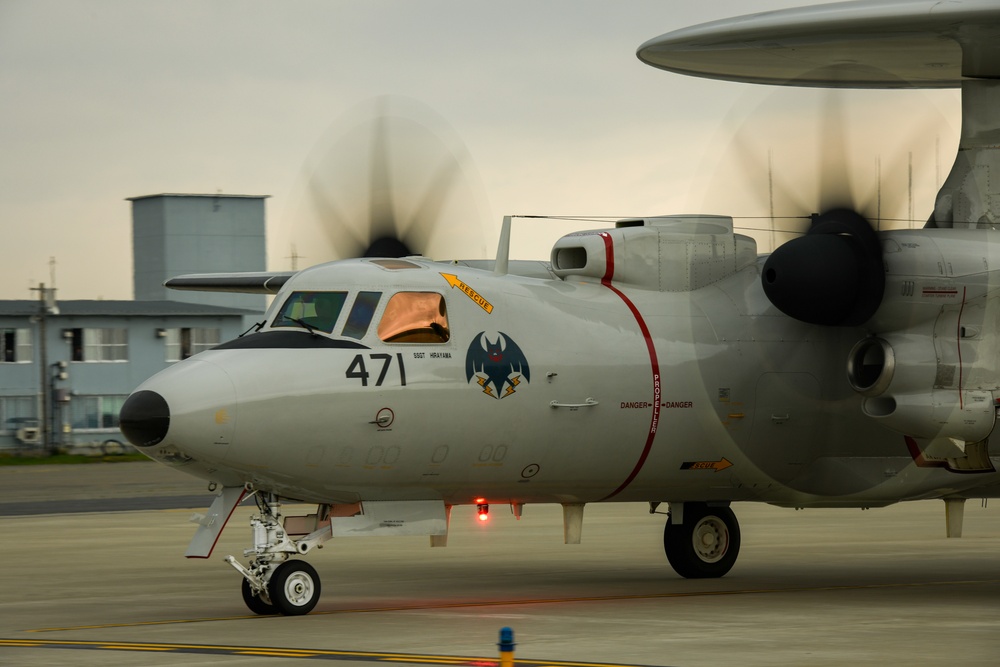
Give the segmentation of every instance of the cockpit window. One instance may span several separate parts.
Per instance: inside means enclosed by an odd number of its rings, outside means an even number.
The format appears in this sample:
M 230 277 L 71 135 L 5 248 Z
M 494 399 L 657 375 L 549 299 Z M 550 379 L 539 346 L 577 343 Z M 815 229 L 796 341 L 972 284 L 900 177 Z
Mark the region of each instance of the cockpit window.
M 295 327 L 331 333 L 343 307 L 347 296 L 347 292 L 314 292 L 298 291 L 292 293 L 282 306 L 272 325 L 274 327 Z
M 363 291 L 358 293 L 347 319 L 343 332 L 343 336 L 359 339 L 363 338 L 367 332 L 382 293 Z
M 450 339 L 450 333 L 444 297 L 437 293 L 413 292 L 401 292 L 392 296 L 387 304 L 378 328 L 378 336 L 383 342 L 402 343 L 445 343 Z

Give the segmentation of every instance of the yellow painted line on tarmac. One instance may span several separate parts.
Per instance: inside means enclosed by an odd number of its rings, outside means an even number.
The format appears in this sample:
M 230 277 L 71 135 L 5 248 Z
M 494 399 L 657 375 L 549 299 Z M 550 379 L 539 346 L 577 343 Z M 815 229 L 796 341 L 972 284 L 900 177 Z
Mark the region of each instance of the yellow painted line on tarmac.
M 429 664 L 460 665 L 466 664 L 466 661 L 461 659 L 428 659 L 422 662 Z M 408 662 L 408 659 L 403 657 L 392 657 L 390 658 L 380 658 L 380 661 L 387 662 Z
M 172 652 L 188 654 L 270 657 L 307 659 L 344 660 L 376 662 L 394 662 L 424 665 L 458 665 L 468 667 L 499 667 L 499 662 L 494 658 L 375 652 L 293 648 L 161 643 L 100 642 L 96 641 L 0 639 L 0 650 L 5 647 L 32 648 L 56 648 L 63 649 Z M 526 667 L 643 667 L 638 665 L 627 665 L 623 664 L 526 660 L 519 658 L 517 663 Z
M 239 615 L 226 617 L 209 617 L 189 619 L 170 619 L 151 621 L 142 621 L 122 623 L 95 624 L 64 627 L 53 627 L 41 628 L 26 630 L 34 633 L 68 631 L 118 628 L 152 626 L 178 624 L 186 624 L 232 620 L 255 619 L 261 617 L 257 615 Z
M 313 652 L 309 652 L 262 650 L 245 650 L 243 651 L 235 651 L 234 654 L 239 655 L 261 656 L 270 657 L 303 658 L 309 658 L 317 655 Z
M 329 615 L 427 611 L 508 606 L 526 606 L 573 603 L 654 600 L 678 598 L 715 597 L 778 594 L 792 594 L 810 592 L 843 592 L 863 590 L 895 589 L 1000 584 L 1000 579 L 854 584 L 803 587 L 747 589 L 636 594 L 555 598 L 499 600 L 446 603 L 435 603 L 378 607 L 312 611 L 310 615 Z M 262 619 L 257 615 L 238 615 L 187 619 L 172 619 L 29 629 L 25 632 L 39 633 L 138 627 L 164 625 Z

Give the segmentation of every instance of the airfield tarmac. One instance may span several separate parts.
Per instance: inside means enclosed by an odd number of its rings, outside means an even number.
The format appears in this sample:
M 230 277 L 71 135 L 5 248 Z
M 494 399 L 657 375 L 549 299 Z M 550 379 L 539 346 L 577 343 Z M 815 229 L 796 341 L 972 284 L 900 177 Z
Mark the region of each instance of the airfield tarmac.
M 189 506 L 208 496 L 202 483 L 150 462 L 76 466 L 0 467 L 0 528 L 6 565 L 0 574 L 0 665 L 292 665 L 305 660 L 333 660 L 346 665 L 380 663 L 488 666 L 495 663 L 498 630 L 505 625 L 515 629 L 517 663 L 528 665 L 652 665 L 686 667 L 765 665 L 996 665 L 1000 654 L 1000 500 L 985 509 L 976 500 L 967 503 L 963 538 L 945 539 L 943 503 L 927 501 L 874 510 L 787 510 L 755 505 L 735 505 L 744 536 L 740 558 L 730 575 L 720 580 L 684 580 L 672 573 L 661 551 L 663 517 L 638 504 L 588 505 L 580 545 L 563 545 L 560 507 L 528 505 L 517 522 L 505 506 L 493 504 L 488 525 L 480 525 L 470 508 L 455 508 L 448 548 L 429 548 L 427 538 L 365 538 L 334 540 L 308 558 L 322 576 L 323 594 L 315 612 L 305 617 L 255 617 L 243 607 L 238 574 L 221 560 L 227 554 L 241 555 L 249 541 L 248 508 L 239 508 L 210 560 L 188 561 L 181 556 L 194 530 L 187 509 L 127 509 L 131 507 Z M 85 501 L 101 511 L 65 513 Z

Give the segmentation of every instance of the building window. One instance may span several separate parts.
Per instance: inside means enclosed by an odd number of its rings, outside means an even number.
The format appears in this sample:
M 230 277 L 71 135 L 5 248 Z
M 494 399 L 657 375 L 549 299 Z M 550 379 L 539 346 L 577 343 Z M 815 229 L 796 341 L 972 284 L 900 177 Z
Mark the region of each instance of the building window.
M 118 428 L 119 423 L 118 419 L 120 410 L 127 396 L 123 395 L 75 395 L 70 403 L 72 425 L 74 430 L 104 430 Z
M 71 330 L 72 361 L 78 362 L 83 361 L 111 362 L 128 360 L 128 339 L 127 330 L 123 328 L 77 328 Z
M 444 297 L 437 293 L 415 292 L 401 292 L 392 296 L 388 302 L 378 327 L 378 336 L 383 342 L 404 343 L 446 343 L 450 337 L 448 320 Z
M 32 342 L 31 329 L 24 328 L 12 329 L 0 329 L 0 343 L 2 343 L 2 348 L 0 348 L 0 362 L 32 362 Z
M 220 343 L 221 332 L 220 328 L 175 328 L 166 330 L 165 360 L 171 362 L 186 359 L 198 353 L 216 346 Z
M 0 401 L 0 431 L 15 433 L 20 429 L 26 427 L 33 427 L 38 425 L 37 411 L 38 403 L 37 397 L 31 396 L 1 396 Z

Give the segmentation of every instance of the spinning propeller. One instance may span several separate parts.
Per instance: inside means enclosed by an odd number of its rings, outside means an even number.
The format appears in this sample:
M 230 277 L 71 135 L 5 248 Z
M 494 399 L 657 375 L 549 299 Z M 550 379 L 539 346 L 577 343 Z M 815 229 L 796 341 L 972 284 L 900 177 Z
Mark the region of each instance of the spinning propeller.
M 1000 226 L 1000 187 L 987 175 L 1000 169 L 999 132 L 995 109 L 1000 108 L 1000 51 L 997 46 L 1000 35 L 1000 16 L 993 1 L 957 0 L 943 4 L 934 0 L 884 1 L 826 4 L 726 19 L 679 30 L 651 39 L 638 48 L 639 59 L 661 69 L 715 79 L 802 87 L 895 89 L 962 88 L 962 126 L 956 159 L 937 196 L 926 227 L 989 229 Z M 877 257 L 855 217 L 836 214 L 837 225 L 812 224 L 803 238 L 774 253 L 764 272 L 764 286 L 773 303 L 792 317 L 823 324 L 856 324 L 877 311 L 877 299 L 865 300 L 860 291 L 880 292 L 880 282 L 869 270 Z M 815 290 L 832 281 L 836 284 L 824 294 L 847 292 L 829 314 L 804 303 L 805 290 L 791 284 L 798 279 L 809 280 Z M 839 271 L 827 263 L 810 272 L 802 269 L 810 258 L 817 259 L 819 242 L 854 258 Z M 912 104 L 890 122 L 921 112 L 925 104 Z M 827 234 L 849 239 L 817 241 L 808 237 Z M 868 220 L 854 200 L 845 208 Z M 791 259 L 797 250 L 803 253 L 798 262 Z
M 870 319 L 881 303 L 885 285 L 881 245 L 876 232 L 885 225 L 882 211 L 899 208 L 907 201 L 904 188 L 884 189 L 882 179 L 884 173 L 895 184 L 906 182 L 900 176 L 909 172 L 906 152 L 897 152 L 887 163 L 873 162 L 866 192 L 862 195 L 851 177 L 860 170 L 848 143 L 842 90 L 823 91 L 817 136 L 818 186 L 814 197 L 807 197 L 808 188 L 793 184 L 802 174 L 779 174 L 769 181 L 769 188 L 756 188 L 755 193 L 767 192 L 767 200 L 759 203 L 781 213 L 781 218 L 792 220 L 795 237 L 774 249 L 762 268 L 762 286 L 771 303 L 788 316 L 810 324 L 837 326 L 856 326 Z M 739 169 L 748 174 L 770 174 L 772 165 L 760 163 L 744 132 L 738 132 L 734 143 Z
M 335 258 L 369 257 L 438 256 L 459 253 L 465 257 L 484 256 L 485 249 L 480 202 L 483 196 L 466 150 L 443 120 L 413 101 L 383 97 L 361 107 L 336 124 L 344 129 L 313 153 L 306 188 L 309 216 L 322 230 Z

